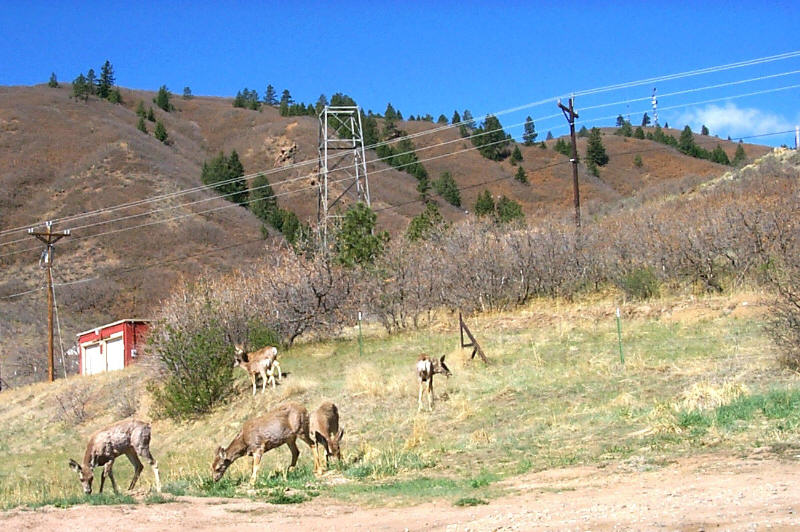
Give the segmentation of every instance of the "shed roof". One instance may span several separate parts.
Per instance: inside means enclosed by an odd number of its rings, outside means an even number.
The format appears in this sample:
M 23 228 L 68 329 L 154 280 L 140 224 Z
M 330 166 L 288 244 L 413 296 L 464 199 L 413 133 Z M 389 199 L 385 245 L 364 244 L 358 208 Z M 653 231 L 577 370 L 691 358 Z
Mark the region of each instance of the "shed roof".
M 153 320 L 147 319 L 122 319 L 114 322 L 98 326 L 76 334 L 77 337 L 83 336 L 83 335 L 95 332 L 96 330 L 103 329 L 121 324 L 127 322 L 145 323 L 149 323 Z

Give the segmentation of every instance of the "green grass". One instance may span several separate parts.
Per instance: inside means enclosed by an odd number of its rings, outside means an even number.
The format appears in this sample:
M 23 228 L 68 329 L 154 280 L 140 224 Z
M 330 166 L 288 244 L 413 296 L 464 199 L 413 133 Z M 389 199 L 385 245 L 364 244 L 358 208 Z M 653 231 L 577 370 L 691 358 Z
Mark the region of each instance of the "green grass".
M 653 465 L 696 452 L 742 451 L 761 446 L 794 448 L 800 444 L 800 389 L 793 374 L 780 368 L 757 313 L 742 318 L 728 311 L 732 301 L 722 296 L 693 301 L 648 300 L 648 309 L 672 305 L 684 313 L 622 320 L 625 365 L 620 363 L 612 302 L 569 304 L 547 300 L 538 302 L 523 312 L 480 316 L 468 322 L 492 362 L 469 361 L 469 350 L 458 350 L 458 330 L 451 319 L 442 327 L 387 337 L 376 328 L 367 327 L 362 357 L 354 335 L 336 341 L 299 343 L 281 355 L 282 368 L 290 374 L 275 390 L 252 397 L 247 375 L 237 373 L 237 397 L 203 418 L 182 422 L 154 420 L 151 449 L 159 463 L 165 493 L 171 496 L 243 497 L 280 504 L 297 504 L 320 495 L 369 504 L 408 504 L 435 498 L 475 505 L 502 493 L 499 482 L 513 475 L 578 464 L 599 464 L 633 459 Z M 115 374 L 84 377 L 3 392 L 0 421 L 4 429 L 0 467 L 0 503 L 2 507 L 80 504 L 84 502 L 79 482 L 67 466 L 68 458 L 81 459 L 88 434 L 111 421 Z M 285 400 L 299 401 L 311 411 L 326 399 L 337 403 L 345 432 L 342 464 L 332 461 L 329 476 L 314 478 L 310 450 L 301 442 L 299 466 L 284 479 L 282 473 L 291 458 L 284 446 L 266 453 L 256 485 L 250 486 L 251 459 L 247 456 L 233 463 L 220 483 L 212 483 L 210 465 L 217 445 L 228 445 L 245 419 L 260 414 Z M 412 366 L 420 351 L 445 356 L 454 376 L 435 380 L 436 403 L 433 412 L 417 412 L 417 387 Z M 55 396 L 78 381 L 92 389 L 91 418 L 77 427 L 54 420 Z M 742 393 L 710 406 L 695 407 L 687 398 L 702 391 L 714 392 L 732 384 Z M 123 456 L 114 467 L 118 485 L 127 486 L 133 469 Z M 151 470 L 146 467 L 136 488 L 148 491 L 154 485 Z M 145 495 L 142 502 L 159 503 L 156 496 Z M 135 367 L 124 370 L 128 376 L 142 369 Z M 146 411 L 136 415 L 151 419 Z

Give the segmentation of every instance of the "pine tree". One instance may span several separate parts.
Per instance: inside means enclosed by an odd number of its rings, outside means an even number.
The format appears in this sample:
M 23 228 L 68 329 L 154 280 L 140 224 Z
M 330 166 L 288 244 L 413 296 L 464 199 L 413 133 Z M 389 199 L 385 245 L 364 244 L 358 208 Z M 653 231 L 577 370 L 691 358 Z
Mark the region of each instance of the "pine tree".
M 183 90 L 182 98 L 186 100 L 190 100 L 193 99 L 193 95 L 190 87 L 189 86 L 185 86 Z
M 252 181 L 249 193 L 250 199 L 249 208 L 259 219 L 266 223 L 270 223 L 274 213 L 277 209 L 277 199 L 267 177 L 263 174 L 258 174 Z
M 630 137 L 633 135 L 633 131 L 631 123 L 627 121 L 623 120 L 623 123 L 615 133 L 616 135 L 620 135 L 626 137 Z
M 511 154 L 510 161 L 512 165 L 515 165 L 523 160 L 523 157 L 518 145 L 515 144 L 514 149 L 513 149 Z
M 339 263 L 347 267 L 364 266 L 371 264 L 382 252 L 388 237 L 386 232 L 373 234 L 377 218 L 376 214 L 362 202 L 358 202 L 345 213 L 340 230 L 337 234 L 336 243 L 336 258 Z
M 572 150 L 571 145 L 566 142 L 561 136 L 556 141 L 553 148 L 556 152 L 568 157 L 572 157 Z
M 742 166 L 746 162 L 747 158 L 741 142 L 742 141 L 738 144 L 731 164 L 736 167 Z
M 275 106 L 278 102 L 276 94 L 275 89 L 271 84 L 268 84 L 265 94 L 264 103 L 270 106 Z
M 440 114 L 440 115 L 437 120 L 437 123 L 440 124 L 446 124 L 448 123 L 448 119 L 447 118 L 444 114 Z
M 643 162 L 642 158 L 640 154 L 636 154 L 633 162 L 635 167 L 640 168 L 643 166 Z
M 496 207 L 495 220 L 498 223 L 508 223 L 515 220 L 524 220 L 524 215 L 520 204 L 504 195 L 498 200 Z
M 531 146 L 535 141 L 538 134 L 536 133 L 535 126 L 533 119 L 528 115 L 524 124 L 523 140 L 525 146 Z
M 439 210 L 438 206 L 433 202 L 427 202 L 424 211 L 410 220 L 406 235 L 409 240 L 414 241 L 421 239 L 426 239 L 438 229 L 442 229 L 447 225 Z
M 450 172 L 446 171 L 441 174 L 439 178 L 433 182 L 433 186 L 436 192 L 449 203 L 454 206 L 459 207 L 461 206 L 461 201 L 460 192 L 457 185 Z
M 689 155 L 694 155 L 696 150 L 696 146 L 694 142 L 692 130 L 691 130 L 690 126 L 686 125 L 681 134 L 678 140 L 678 149 L 683 153 Z
M 139 119 L 137 125 L 137 129 L 143 132 L 143 133 L 148 134 L 148 131 L 146 125 L 145 119 L 143 116 L 139 116 Z
M 389 104 L 388 102 L 386 109 L 384 113 L 384 118 L 387 120 L 391 120 L 393 121 L 398 119 L 396 111 L 390 102 Z
M 470 130 L 475 129 L 476 124 L 475 124 L 473 116 L 469 110 L 465 109 L 462 116 L 462 120 L 465 126 Z
M 479 195 L 476 201 L 474 209 L 476 216 L 481 217 L 488 215 L 493 215 L 495 210 L 495 202 L 488 189 Z
M 704 125 L 702 125 L 701 130 L 701 135 L 706 136 L 710 135 L 709 134 L 709 131 L 707 127 Z
M 86 79 L 88 94 L 92 95 L 96 94 L 96 88 L 97 90 L 96 84 L 97 80 L 96 79 L 96 75 L 93 69 L 90 68 L 87 74 Z
M 616 123 L 616 127 L 621 128 L 626 121 L 622 115 L 621 114 L 617 116 Z
M 294 102 L 288 89 L 284 89 L 279 103 L 279 111 L 281 116 L 290 116 L 290 107 Z
M 547 135 L 546 136 L 546 140 L 548 140 L 548 141 L 553 139 L 553 136 L 551 131 L 548 131 Z
M 725 151 L 723 150 L 719 144 L 717 145 L 710 155 L 710 159 L 711 161 L 719 164 L 730 165 L 730 160 L 727 155 Z
M 98 97 L 106 99 L 111 93 L 115 80 L 113 68 L 110 62 L 107 59 L 101 68 L 101 74 L 97 86 L 97 91 Z
M 609 159 L 602 142 L 600 129 L 593 127 L 589 135 L 588 139 L 586 157 L 587 166 L 592 165 L 599 166 L 603 166 L 608 163 Z
M 113 88 L 110 92 L 107 98 L 109 102 L 116 104 L 121 104 L 122 102 L 122 96 L 120 91 L 119 88 Z
M 321 94 L 317 101 L 315 107 L 314 105 L 314 109 L 317 115 L 321 113 L 325 107 L 329 105 L 328 98 L 324 95 L 326 94 Z
M 153 122 L 157 121 L 156 120 L 153 108 L 151 107 L 148 109 L 147 116 L 148 121 Z
M 645 112 L 643 115 L 641 126 L 644 127 L 648 126 L 651 122 L 651 120 L 647 113 Z
M 89 92 L 87 78 L 81 73 L 72 83 L 72 97 L 86 101 L 88 100 Z
M 142 118 L 146 117 L 146 110 L 145 110 L 143 101 L 140 100 L 135 111 L 137 116 L 142 117 Z
M 585 138 L 589 136 L 589 132 L 586 127 L 585 125 L 580 128 L 577 134 L 577 137 L 581 138 Z
M 56 75 L 53 71 L 49 79 L 48 86 L 52 88 L 58 88 L 59 84 L 57 80 Z
M 462 120 L 460 115 L 457 110 L 455 110 L 452 116 L 451 120 L 451 124 L 456 125 L 454 124 L 459 124 Z
M 166 86 L 167 85 L 162 85 L 159 90 L 155 99 L 154 97 L 154 102 L 158 107 L 167 112 L 169 112 L 175 108 L 170 101 L 171 95 Z
M 166 144 L 168 140 L 168 135 L 165 126 L 160 120 L 156 122 L 156 126 L 154 132 L 154 137 L 161 142 Z
M 514 175 L 515 179 L 521 183 L 525 184 L 529 183 L 526 172 L 522 166 L 521 165 L 518 169 L 517 173 Z
M 634 132 L 633 137 L 637 139 L 645 139 L 645 135 L 643 130 L 641 126 L 637 126 L 636 130 Z
M 478 149 L 479 153 L 489 160 L 500 161 L 506 158 L 510 153 L 508 146 L 510 143 L 509 136 L 505 133 L 499 120 L 493 115 L 488 115 L 482 127 L 478 128 L 475 133 L 471 138 L 472 142 Z

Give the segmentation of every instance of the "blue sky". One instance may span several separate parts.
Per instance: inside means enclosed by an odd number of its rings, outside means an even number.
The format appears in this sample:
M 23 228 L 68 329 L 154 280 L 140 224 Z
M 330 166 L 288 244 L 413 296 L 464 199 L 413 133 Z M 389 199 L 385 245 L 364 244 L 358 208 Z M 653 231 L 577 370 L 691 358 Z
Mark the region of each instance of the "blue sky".
M 566 123 L 556 107 L 555 98 L 576 92 L 576 107 L 585 126 L 612 125 L 619 113 L 640 124 L 643 112 L 653 113 L 648 99 L 654 87 L 658 90 L 659 121 L 674 127 L 707 125 L 714 135 L 737 138 L 793 129 L 800 121 L 800 87 L 800 72 L 800 57 L 582 96 L 589 89 L 799 51 L 800 8 L 796 2 L 570 2 L 384 1 L 294 2 L 202 1 L 192 2 L 4 1 L 0 14 L 0 85 L 29 85 L 46 82 L 52 71 L 64 82 L 93 67 L 96 72 L 107 58 L 113 64 L 119 86 L 155 90 L 163 84 L 177 94 L 187 85 L 195 95 L 233 96 L 245 86 L 262 94 L 270 83 L 279 92 L 288 88 L 295 100 L 313 104 L 320 96 L 344 91 L 365 108 L 382 114 L 389 101 L 406 116 L 430 113 L 434 117 L 468 109 L 476 116 L 524 107 L 498 116 L 509 133 L 519 138 L 526 115 L 533 117 L 541 137 L 550 129 L 556 136 L 566 133 Z M 751 139 L 766 144 L 794 144 L 794 133 Z

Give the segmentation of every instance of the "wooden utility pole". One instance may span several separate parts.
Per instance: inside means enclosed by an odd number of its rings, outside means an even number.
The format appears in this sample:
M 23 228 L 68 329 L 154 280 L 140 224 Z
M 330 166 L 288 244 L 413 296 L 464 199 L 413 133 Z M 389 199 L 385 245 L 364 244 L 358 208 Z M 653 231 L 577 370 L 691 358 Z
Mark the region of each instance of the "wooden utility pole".
M 58 232 L 52 232 L 52 222 L 47 221 L 45 225 L 47 231 L 37 231 L 32 228 L 28 229 L 28 233 L 45 243 L 46 247 L 43 253 L 43 266 L 46 270 L 48 293 L 48 374 L 49 382 L 54 382 L 54 347 L 53 324 L 53 309 L 54 305 L 53 294 L 52 265 L 54 248 L 53 244 L 62 238 L 71 235 L 69 230 Z
M 572 164 L 575 214 L 575 222 L 577 227 L 581 228 L 580 201 L 578 174 L 578 164 L 577 147 L 575 129 L 575 119 L 579 116 L 574 110 L 573 103 L 574 97 L 569 97 L 569 107 L 564 106 L 559 99 L 558 106 L 562 111 L 569 124 L 572 147 L 572 156 L 570 160 Z

